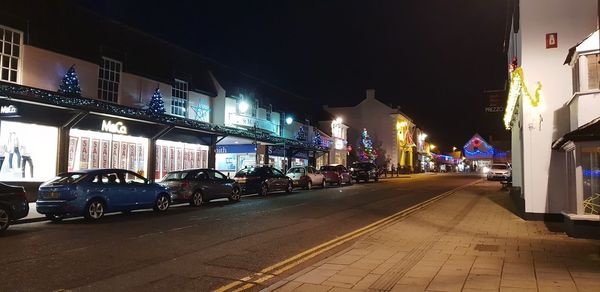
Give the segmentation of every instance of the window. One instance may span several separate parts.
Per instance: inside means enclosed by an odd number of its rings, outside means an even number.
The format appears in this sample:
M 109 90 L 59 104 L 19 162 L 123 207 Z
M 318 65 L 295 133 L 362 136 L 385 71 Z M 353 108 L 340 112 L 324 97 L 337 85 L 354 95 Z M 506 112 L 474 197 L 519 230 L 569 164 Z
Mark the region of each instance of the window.
M 586 55 L 587 61 L 587 65 L 588 73 L 587 71 L 588 79 L 588 90 L 597 89 L 599 89 L 599 81 L 600 83 L 599 74 L 599 63 L 600 59 L 599 58 L 599 54 L 592 54 L 590 55 Z
M 187 103 L 188 99 L 188 84 L 187 82 L 176 79 L 172 88 L 171 114 L 184 117 L 186 116 Z
M 277 169 L 273 168 L 272 171 L 275 176 L 279 176 L 281 177 L 285 175 L 280 171 Z
M 121 173 L 111 172 L 107 173 L 104 173 L 94 176 L 92 183 L 99 184 L 119 184 L 123 182 Z
M 21 47 L 22 33 L 0 26 L 0 80 L 9 82 L 18 83 L 18 70 L 21 53 L 20 55 Z
M 146 183 L 146 179 L 139 175 L 135 173 L 131 172 L 125 172 L 124 175 L 125 179 L 125 183 L 129 184 L 136 183 L 140 184 L 144 184 Z
M 583 175 L 583 204 L 584 214 L 589 214 L 598 215 L 600 212 L 599 204 L 600 206 L 600 145 L 595 147 L 582 147 L 581 156 Z
M 266 120 L 271 121 L 272 108 L 272 104 L 269 104 L 266 109 Z
M 225 175 L 217 171 L 209 171 L 209 173 L 212 179 L 217 180 L 225 180 L 228 178 Z
M 257 113 L 259 105 L 259 101 L 258 99 L 254 99 L 254 103 L 252 103 L 252 106 L 251 111 L 252 117 L 256 117 L 257 115 Z
M 98 90 L 98 99 L 117 103 L 118 101 L 120 79 L 120 76 L 122 72 L 122 63 L 118 61 L 106 58 L 103 58 L 103 61 L 99 69 Z

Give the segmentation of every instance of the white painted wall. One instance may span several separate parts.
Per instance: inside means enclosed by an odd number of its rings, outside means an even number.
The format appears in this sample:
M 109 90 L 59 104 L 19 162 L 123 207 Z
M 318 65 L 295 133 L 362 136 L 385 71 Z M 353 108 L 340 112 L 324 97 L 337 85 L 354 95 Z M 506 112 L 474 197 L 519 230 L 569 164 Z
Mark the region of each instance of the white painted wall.
M 600 92 L 593 93 L 577 95 L 574 99 L 569 106 L 571 119 L 570 130 L 572 131 L 600 117 Z
M 541 125 L 535 121 L 532 107 L 525 101 L 523 112 L 523 138 L 525 211 L 536 213 L 558 213 L 568 205 L 565 199 L 566 187 L 564 153 L 553 152 L 550 146 L 553 141 L 567 132 L 569 127 L 568 115 L 560 111 L 572 95 L 571 68 L 563 63 L 570 47 L 574 46 L 596 29 L 597 14 L 597 0 L 521 0 L 520 9 L 522 56 L 521 64 L 523 68 L 528 89 L 533 93 L 537 80 L 543 84 L 544 94 L 541 115 L 543 121 Z M 545 34 L 558 32 L 558 49 L 545 49 Z
M 169 84 L 162 83 L 125 72 L 121 74 L 121 80 L 119 96 L 119 104 L 127 106 L 141 108 L 147 106 L 156 88 L 160 88 L 161 95 L 165 98 L 171 95 L 172 86 Z

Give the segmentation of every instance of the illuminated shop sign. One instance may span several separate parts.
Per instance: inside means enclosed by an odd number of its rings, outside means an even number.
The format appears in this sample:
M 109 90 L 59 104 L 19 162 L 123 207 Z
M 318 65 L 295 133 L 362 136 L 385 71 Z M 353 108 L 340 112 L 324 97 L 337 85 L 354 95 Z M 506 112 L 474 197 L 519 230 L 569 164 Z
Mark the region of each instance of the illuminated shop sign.
M 233 113 L 231 113 L 229 117 L 230 119 L 230 123 L 235 125 L 247 127 L 252 127 L 256 126 L 256 128 L 265 130 L 274 133 L 278 133 L 278 125 L 275 124 L 267 120 L 259 119 L 252 117 L 240 115 Z
M 107 132 L 115 134 L 127 135 L 128 131 L 127 132 L 127 127 L 121 121 L 114 123 L 112 121 L 108 120 L 102 120 L 101 132 L 102 131 Z
M 18 112 L 18 108 L 13 105 L 8 105 L 6 106 L 0 106 L 0 114 L 4 116 L 9 116 L 16 115 Z

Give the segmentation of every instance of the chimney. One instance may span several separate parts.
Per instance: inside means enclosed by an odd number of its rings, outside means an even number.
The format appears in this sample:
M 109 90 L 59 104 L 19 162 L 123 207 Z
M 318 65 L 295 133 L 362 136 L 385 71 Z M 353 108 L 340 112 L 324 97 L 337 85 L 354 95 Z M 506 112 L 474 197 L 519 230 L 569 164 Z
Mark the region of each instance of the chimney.
M 366 92 L 366 98 L 369 99 L 374 99 L 375 97 L 375 89 L 367 89 Z

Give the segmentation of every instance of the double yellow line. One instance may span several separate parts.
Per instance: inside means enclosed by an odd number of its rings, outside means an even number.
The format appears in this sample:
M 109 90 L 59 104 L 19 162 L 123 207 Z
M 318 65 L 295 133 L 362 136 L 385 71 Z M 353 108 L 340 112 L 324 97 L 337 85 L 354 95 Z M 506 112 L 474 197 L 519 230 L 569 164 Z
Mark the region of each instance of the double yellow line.
M 457 191 L 479 182 L 478 181 L 453 189 L 437 196 L 408 208 L 356 230 L 312 248 L 280 262 L 266 268 L 252 275 L 234 281 L 215 290 L 218 292 L 234 292 L 247 290 L 257 285 L 265 282 L 293 268 L 306 261 L 349 241 L 401 219 Z

